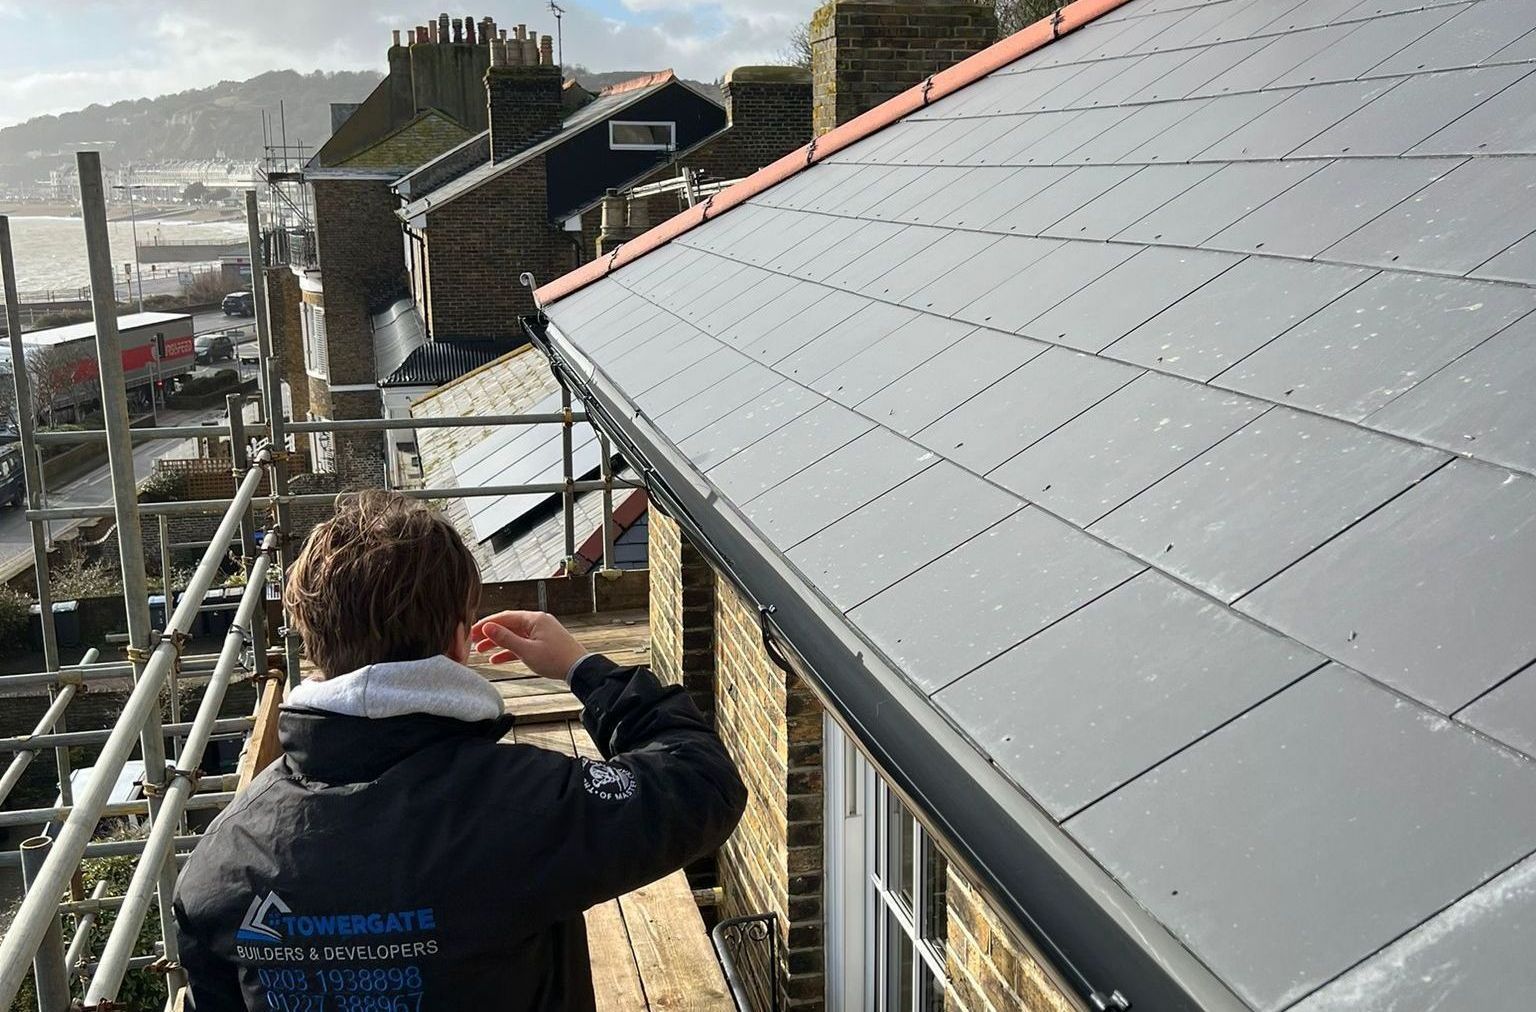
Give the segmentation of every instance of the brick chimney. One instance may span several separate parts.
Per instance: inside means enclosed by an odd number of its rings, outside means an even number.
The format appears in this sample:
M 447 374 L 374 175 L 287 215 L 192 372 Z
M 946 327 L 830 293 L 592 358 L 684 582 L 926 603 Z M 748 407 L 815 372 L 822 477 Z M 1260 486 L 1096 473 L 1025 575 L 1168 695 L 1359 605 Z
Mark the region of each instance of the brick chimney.
M 990 3 L 931 0 L 832 0 L 815 12 L 809 25 L 814 93 L 813 124 L 816 136 L 826 132 L 995 42 L 997 35 L 996 16 Z
M 537 33 L 526 33 L 524 26 L 518 26 L 513 37 L 503 41 L 499 36 L 490 42 L 491 65 L 484 77 L 490 132 L 492 162 L 500 162 L 514 156 L 535 141 L 558 130 L 563 118 L 561 69 L 542 58 Z
M 731 69 L 726 75 L 722 87 L 728 118 L 733 133 L 740 135 L 736 143 L 738 154 L 757 166 L 766 165 L 779 156 L 808 142 L 812 135 L 812 82 L 810 73 L 803 68 L 788 66 L 742 66 Z

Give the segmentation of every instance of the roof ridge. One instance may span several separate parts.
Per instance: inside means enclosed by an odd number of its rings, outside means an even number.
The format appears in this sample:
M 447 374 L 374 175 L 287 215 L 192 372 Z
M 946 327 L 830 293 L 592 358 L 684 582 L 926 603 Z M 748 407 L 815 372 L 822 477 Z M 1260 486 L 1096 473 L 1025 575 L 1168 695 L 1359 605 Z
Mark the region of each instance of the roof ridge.
M 1063 8 L 954 65 L 939 72 L 764 167 L 747 178 L 671 218 L 618 248 L 613 254 L 589 262 L 537 289 L 534 297 L 540 306 L 558 301 L 704 223 L 908 115 L 1016 61 L 1125 4 L 1131 0 L 1075 0 Z
M 670 68 L 642 75 L 601 88 L 597 97 L 603 97 L 620 94 L 649 87 L 658 84 L 664 83 L 676 77 L 674 70 Z

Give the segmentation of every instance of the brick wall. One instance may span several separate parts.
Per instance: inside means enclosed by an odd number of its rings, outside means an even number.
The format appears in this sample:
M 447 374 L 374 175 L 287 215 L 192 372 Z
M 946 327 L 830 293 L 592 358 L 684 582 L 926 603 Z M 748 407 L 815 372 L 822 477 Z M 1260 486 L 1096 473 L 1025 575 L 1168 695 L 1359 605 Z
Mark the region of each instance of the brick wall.
M 728 73 L 723 86 L 730 128 L 682 157 L 681 165 L 705 172 L 709 179 L 724 180 L 742 178 L 809 142 L 812 138 L 811 119 L 812 95 L 810 74 L 799 67 L 737 67 Z M 649 223 L 657 224 L 675 215 L 686 206 L 679 194 L 664 194 L 643 199 Z M 640 185 L 672 179 L 678 175 L 677 163 L 663 165 L 635 185 Z M 589 258 L 596 255 L 596 211 L 589 212 L 593 227 L 592 240 L 586 243 Z
M 396 291 L 404 289 L 404 257 L 400 223 L 394 213 L 398 203 L 385 180 L 318 179 L 313 184 L 317 238 L 320 250 L 329 358 L 330 385 L 371 384 L 375 382 L 370 311 Z
M 461 337 L 492 338 L 522 337 L 518 316 L 534 311 L 531 292 L 519 283 L 519 274 L 530 270 L 541 285 L 577 266 L 575 247 L 569 237 L 549 224 L 545 180 L 545 162 L 542 155 L 506 171 L 469 194 L 430 212 L 425 235 L 429 299 L 425 317 L 434 339 Z M 326 265 L 327 306 L 330 302 L 330 274 Z
M 721 918 L 772 911 L 778 915 L 781 934 L 781 979 L 792 1009 L 816 1012 L 825 1003 L 822 911 L 823 827 L 821 712 L 809 689 L 774 666 L 763 651 L 757 610 L 711 567 L 654 502 L 649 519 L 650 595 L 652 667 L 663 680 L 686 685 L 698 696 L 710 694 L 716 727 L 747 783 L 750 798 L 741 824 L 717 857 L 718 880 L 723 890 Z
M 822 714 L 808 687 L 775 667 L 762 648 L 758 611 L 723 579 L 716 585 L 716 727 L 738 765 L 751 794 L 741 826 L 719 853 L 718 866 L 724 891 L 721 914 L 725 917 L 768 911 L 777 912 L 781 932 L 782 974 L 789 1008 L 810 1011 L 824 1008 L 824 962 L 822 908 L 823 853 Z
M 936 72 L 954 64 L 993 43 L 997 37 L 996 17 L 990 4 L 912 0 L 834 0 L 815 12 L 810 24 L 814 100 L 813 119 L 817 136 L 877 105 Z
M 310 409 L 308 384 L 305 379 L 303 341 L 300 307 L 302 300 L 299 279 L 288 266 L 266 268 L 266 288 L 269 311 L 269 324 L 274 354 L 281 364 L 281 374 L 287 383 L 294 418 L 306 417 Z
M 559 130 L 563 117 L 560 68 L 553 66 L 526 66 L 494 67 L 486 72 L 485 79 L 489 118 L 492 162 L 500 162 L 523 150 L 532 142 Z
M 1072 1012 L 1076 1007 L 1065 997 L 1019 939 L 1014 930 L 951 863 L 947 881 L 947 968 L 953 989 L 946 998 L 946 1012 Z
M 648 532 L 648 552 L 651 580 L 649 604 L 653 670 L 663 682 L 683 685 L 706 715 L 714 712 L 715 660 L 714 640 L 715 574 L 696 548 L 682 534 L 677 524 L 652 502 L 649 509 Z

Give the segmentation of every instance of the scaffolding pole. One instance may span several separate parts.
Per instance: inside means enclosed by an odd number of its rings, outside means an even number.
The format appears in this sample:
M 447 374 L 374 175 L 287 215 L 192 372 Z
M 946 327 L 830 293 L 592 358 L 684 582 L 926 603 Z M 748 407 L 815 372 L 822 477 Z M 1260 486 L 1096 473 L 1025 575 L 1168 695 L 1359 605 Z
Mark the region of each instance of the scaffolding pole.
M 283 643 L 286 682 L 290 688 L 298 684 L 301 677 L 300 635 L 288 622 L 286 590 L 290 567 L 296 550 L 288 478 L 288 437 L 285 430 L 286 420 L 282 410 L 280 363 L 273 357 L 262 364 L 269 377 L 266 389 L 269 400 L 268 413 L 271 435 L 270 491 L 272 495 L 272 519 L 276 534 L 276 558 L 278 569 L 278 590 L 283 609 L 283 624 L 278 631 Z
M 612 453 L 610 441 L 606 433 L 598 431 L 598 439 L 601 457 L 600 466 L 603 485 L 602 500 L 602 569 L 606 571 L 614 568 L 615 528 L 613 516 L 613 486 Z
M 154 821 L 141 859 L 130 882 L 86 994 L 86 1006 L 93 1006 L 104 1000 L 115 999 L 130 960 L 151 899 L 156 894 L 160 867 L 174 868 L 173 849 L 180 817 L 195 789 L 202 755 L 211 737 L 226 690 L 243 649 L 253 615 L 263 603 L 266 573 L 275 541 L 269 533 L 252 568 L 234 623 L 225 638 L 219 662 L 205 692 L 181 757 L 162 796 L 160 814 Z M 160 894 L 163 901 L 171 897 L 160 884 Z M 166 959 L 175 961 L 174 951 L 166 948 Z M 174 937 L 174 932 L 167 930 L 162 933 Z
M 3 288 L 15 403 L 28 511 L 43 508 L 43 475 L 36 437 L 36 417 L 31 394 L 31 382 L 23 340 L 13 252 L 8 217 L 0 215 L 0 284 Z M 47 520 L 29 520 L 45 671 L 54 672 L 60 667 L 53 604 L 47 538 Z M 59 750 L 55 757 L 61 792 L 66 802 L 71 801 L 70 762 L 67 750 Z M 9 792 L 0 790 L 0 799 Z
M 137 481 L 122 355 L 99 152 L 87 151 L 76 154 L 91 284 L 97 360 L 127 621 L 129 662 L 134 665 L 134 682 L 143 679 L 144 663 L 152 650 L 148 589 L 137 490 Z M 150 824 L 159 824 L 159 802 L 166 780 L 165 744 L 161 733 L 159 708 L 148 708 L 140 725 L 140 746 L 144 767 L 145 794 L 149 796 Z M 177 960 L 177 943 L 171 927 L 175 869 L 173 862 L 164 861 L 155 870 L 160 886 L 160 910 L 166 958 Z
M 248 248 L 252 277 L 251 287 L 258 345 L 258 362 L 265 363 L 272 358 L 269 318 L 265 285 L 265 258 L 262 245 L 257 194 L 255 189 L 245 190 Z M 259 409 L 263 414 L 263 420 L 271 416 L 266 413 L 272 405 L 267 393 L 268 378 L 264 369 L 258 369 L 258 383 L 261 396 L 258 400 Z M 281 407 L 280 398 L 276 406 Z
M 66 684 L 58 688 L 57 694 L 50 692 L 51 700 L 50 705 L 35 726 L 32 737 L 63 731 L 65 711 L 79 691 L 80 684 Z M 0 779 L 0 806 L 2 806 L 36 755 L 44 746 L 39 746 L 18 751 Z M 64 804 L 69 805 L 71 800 L 65 786 L 68 781 L 68 748 L 64 745 L 55 745 L 56 754 L 63 752 L 63 758 L 58 760 L 61 772 L 60 789 Z M 83 663 L 93 662 L 98 652 L 93 647 L 85 656 Z
M 215 546 L 234 536 L 243 507 L 255 493 L 262 471 L 255 467 L 244 479 L 210 546 L 194 571 L 160 642 L 152 650 L 95 764 L 97 774 L 90 778 L 56 838 L 52 854 L 39 873 L 37 887 L 16 910 L 10 929 L 0 941 L 0 1008 L 14 999 L 61 895 L 69 883 L 82 856 L 141 853 L 143 841 L 93 843 L 91 839 L 115 779 L 134 748 L 141 728 L 152 720 L 158 728 L 158 696 L 205 593 L 211 588 L 222 554 Z M 181 839 L 195 845 L 197 837 L 191 837 Z M 10 863 L 0 854 L 0 866 Z
M 55 907 L 53 915 L 49 920 L 32 962 L 38 1012 L 68 1012 L 71 998 L 62 932 L 62 920 Z M 20 852 L 23 883 L 28 896 L 36 887 L 40 872 L 52 848 L 53 840 L 47 836 L 35 836 L 21 843 Z
M 249 468 L 249 450 L 243 416 L 243 396 L 231 393 L 226 399 L 234 476 L 243 475 Z M 258 534 L 254 502 L 243 513 L 240 531 L 240 558 L 242 570 L 248 581 L 253 571 Z M 253 663 L 249 669 L 259 675 L 265 675 L 267 639 L 264 606 L 256 608 L 249 625 L 251 650 Z M 247 191 L 253 205 L 256 191 Z M 263 584 L 261 597 L 264 604 L 265 588 Z
M 84 963 L 96 922 L 101 911 L 107 909 L 115 909 L 121 902 L 108 905 L 110 901 L 104 899 L 108 884 L 105 878 L 99 880 L 93 888 L 90 899 L 103 905 L 97 909 L 84 911 L 76 916 L 75 929 L 66 954 L 66 970 L 72 974 Z

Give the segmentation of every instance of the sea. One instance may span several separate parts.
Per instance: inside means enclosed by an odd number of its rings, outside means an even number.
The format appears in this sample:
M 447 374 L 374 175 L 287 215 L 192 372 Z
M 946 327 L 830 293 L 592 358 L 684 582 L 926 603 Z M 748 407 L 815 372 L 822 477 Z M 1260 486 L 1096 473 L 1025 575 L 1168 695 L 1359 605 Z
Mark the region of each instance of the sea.
M 14 215 L 9 217 L 19 292 L 28 300 L 48 297 L 75 298 L 79 289 L 90 286 L 82 218 Z M 137 226 L 140 245 L 156 241 L 241 239 L 247 234 L 244 222 L 223 222 L 205 223 L 141 219 Z M 123 281 L 134 260 L 133 224 L 127 220 L 108 224 L 116 280 Z M 194 269 L 200 265 L 188 264 L 143 265 L 144 290 L 161 290 L 162 285 L 151 284 L 167 275 L 174 277 L 178 270 Z

